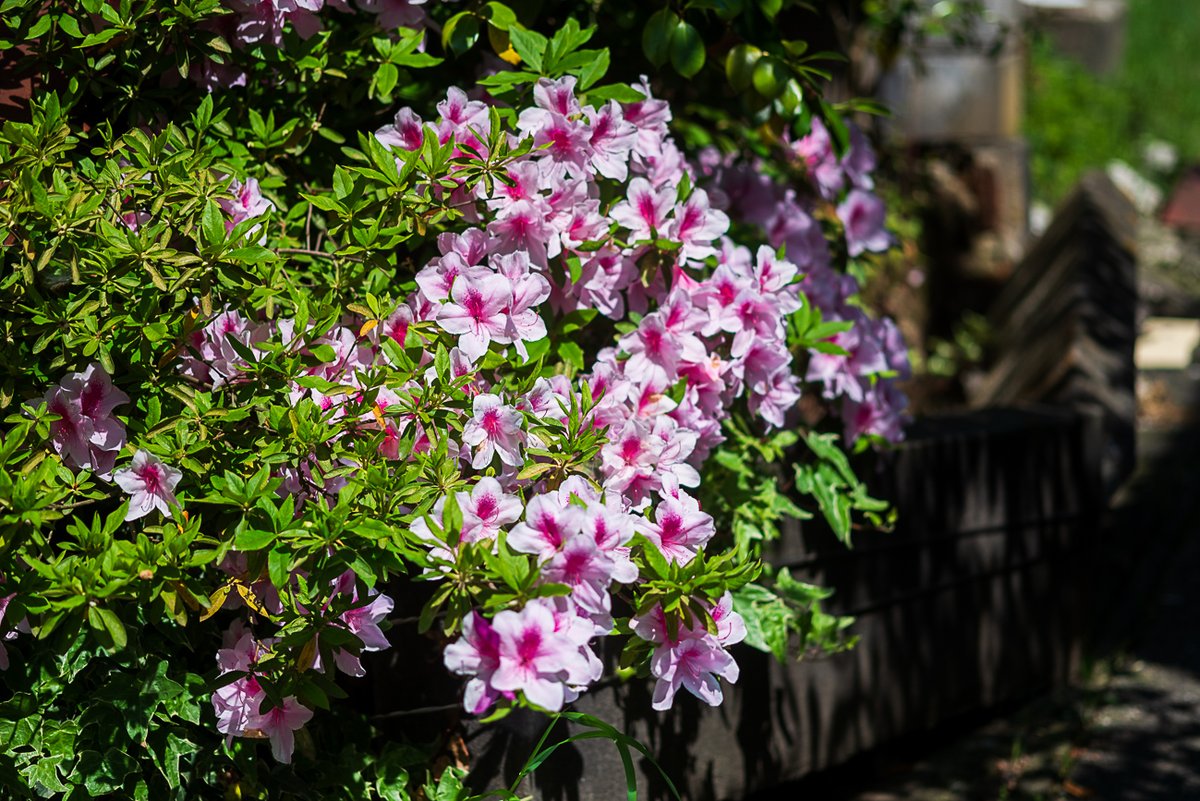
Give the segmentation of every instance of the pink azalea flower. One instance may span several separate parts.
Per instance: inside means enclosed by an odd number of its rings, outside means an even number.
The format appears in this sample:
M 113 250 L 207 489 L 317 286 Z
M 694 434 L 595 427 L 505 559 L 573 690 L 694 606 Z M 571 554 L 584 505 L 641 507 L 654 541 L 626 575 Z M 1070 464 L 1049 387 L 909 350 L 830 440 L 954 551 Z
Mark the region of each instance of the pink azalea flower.
M 657 478 L 657 468 L 663 442 L 652 433 L 644 422 L 630 418 L 616 433 L 610 432 L 609 442 L 603 446 L 601 453 L 601 466 L 606 491 L 623 495 L 636 507 L 643 506 L 649 502 L 649 493 L 659 487 L 662 481 Z
M 472 361 L 476 361 L 486 352 L 491 341 L 505 338 L 508 324 L 506 311 L 512 304 L 512 287 L 507 279 L 499 275 L 488 275 L 476 279 L 455 281 L 451 290 L 451 302 L 443 306 L 437 319 L 438 325 L 449 333 L 458 335 L 458 346 Z
M 832 139 L 821 120 L 813 118 L 811 133 L 798 141 L 793 148 L 795 152 L 804 162 L 822 195 L 827 198 L 833 198 L 844 186 L 844 178 L 833 147 Z
M 520 414 L 511 406 L 504 404 L 499 396 L 492 394 L 480 394 L 473 399 L 473 418 L 463 427 L 462 442 L 475 450 L 471 463 L 473 468 L 479 470 L 488 466 L 496 454 L 503 463 L 514 467 L 525 464 L 519 450 L 525 438 Z
M 559 174 L 580 177 L 588 175 L 593 153 L 590 142 L 591 130 L 582 120 L 566 116 L 561 113 L 538 108 L 529 108 L 522 111 L 518 119 L 518 128 L 524 136 L 531 136 L 535 149 L 534 153 L 542 156 L 556 167 Z
M 865 435 L 876 435 L 894 443 L 904 439 L 904 425 L 908 418 L 905 412 L 908 398 L 898 389 L 893 381 L 877 381 L 865 390 L 860 401 L 848 397 L 843 400 L 842 416 L 845 424 L 845 434 L 847 442 L 852 442 Z
M 580 652 L 578 644 L 558 634 L 555 613 L 546 605 L 535 601 L 528 603 L 521 611 L 503 610 L 494 617 L 492 626 L 500 638 L 499 663 L 491 679 L 491 685 L 499 691 L 522 692 L 529 702 L 548 711 L 560 711 L 565 701 L 565 682 L 575 677 L 585 677 L 591 674 L 589 665 Z
M 380 327 L 380 334 L 388 337 L 403 347 L 407 337 L 408 330 L 414 319 L 412 309 L 406 305 L 402 305 L 391 315 L 386 319 Z
M 7 670 L 10 665 L 8 651 L 2 642 L 16 639 L 19 633 L 29 633 L 31 629 L 27 618 L 23 618 L 12 630 L 5 631 L 3 623 L 9 606 L 17 594 L 11 593 L 6 596 L 0 597 L 0 632 L 4 632 L 0 640 L 0 670 Z
M 569 585 L 573 591 L 571 597 L 572 602 L 594 620 L 600 619 L 607 623 L 610 617 L 611 599 L 607 589 L 614 579 L 617 563 L 612 556 L 599 548 L 593 537 L 576 535 L 567 540 L 562 549 L 554 554 L 541 568 L 541 576 L 544 581 Z
M 637 127 L 626 120 L 620 107 L 614 100 L 598 109 L 588 107 L 585 111 L 591 125 L 590 143 L 592 151 L 591 165 L 600 175 L 623 183 L 628 175 L 628 164 L 632 149 L 637 139 Z
M 547 333 L 546 326 L 537 308 L 549 298 L 551 291 L 550 283 L 541 275 L 530 272 L 530 261 L 524 253 L 494 256 L 493 262 L 501 275 L 508 279 L 512 288 L 512 302 L 508 310 L 508 317 L 504 338 L 497 341 L 514 343 L 519 354 L 524 358 L 529 358 L 524 342 L 541 340 Z
M 539 79 L 533 90 L 533 95 L 536 106 L 543 110 L 559 114 L 566 117 L 574 117 L 582 112 L 574 91 L 577 80 L 574 76 L 568 75 L 556 80 L 544 78 Z
M 348 630 L 362 641 L 362 652 L 386 650 L 390 644 L 379 625 L 394 608 L 394 602 L 389 596 L 382 594 L 375 594 L 369 603 L 349 609 L 341 615 L 341 620 L 345 623 Z M 338 667 L 349 675 L 360 677 L 366 673 L 358 657 L 346 650 L 340 648 L 334 655 Z
M 66 375 L 59 386 L 46 392 L 45 398 L 48 410 L 62 418 L 50 425 L 51 440 L 56 452 L 78 467 L 90 470 L 103 477 L 110 474 L 115 464 L 116 454 L 125 445 L 126 433 L 123 424 L 112 415 L 115 407 L 129 402 L 129 397 L 113 385 L 110 378 L 100 365 L 93 363 L 82 372 Z
M 842 167 L 852 186 L 859 189 L 870 190 L 874 188 L 874 182 L 871 176 L 876 167 L 876 156 L 866 136 L 858 126 L 850 125 L 849 147 L 842 161 Z
M 681 491 L 677 497 L 665 496 L 654 510 L 654 521 L 647 519 L 641 522 L 641 533 L 671 561 L 681 564 L 689 563 L 703 547 L 715 534 L 713 519 L 701 510 L 697 501 Z
M 888 370 L 888 364 L 880 342 L 873 334 L 869 319 L 862 312 L 850 316 L 855 325 L 851 329 L 835 334 L 829 341 L 845 350 L 846 354 L 836 354 L 815 352 L 811 353 L 806 380 L 824 382 L 823 396 L 830 399 L 843 395 L 855 402 L 861 401 L 870 376 Z
M 231 742 L 233 737 L 242 735 L 249 726 L 250 720 L 256 715 L 260 705 L 265 698 L 265 694 L 253 675 L 240 678 L 215 690 L 211 699 L 217 720 L 217 731 L 227 735 L 227 742 Z
M 827 266 L 831 258 L 821 226 L 805 209 L 790 196 L 775 207 L 775 212 L 765 225 L 768 240 L 772 248 L 784 248 L 788 259 L 806 271 L 818 266 Z
M 438 103 L 437 108 L 441 118 L 438 128 L 440 142 L 444 144 L 453 137 L 456 141 L 468 143 L 478 151 L 483 147 L 479 136 L 485 137 L 490 129 L 490 122 L 486 104 L 478 100 L 470 100 L 466 92 L 457 87 L 449 87 L 445 101 Z
M 625 374 L 634 380 L 668 387 L 676 381 L 682 363 L 702 361 L 707 358 L 707 351 L 695 335 L 685 331 L 669 331 L 661 314 L 657 312 L 644 317 L 635 331 L 621 338 L 620 347 L 630 355 L 625 367 Z
M 380 128 L 375 134 L 377 141 L 389 147 L 396 147 L 409 151 L 419 150 L 423 144 L 424 133 L 422 120 L 410 107 L 404 107 L 396 114 L 393 124 Z
M 503 694 L 491 685 L 492 677 L 500 664 L 500 637 L 489 622 L 475 610 L 463 619 L 461 637 L 446 647 L 443 657 L 446 668 L 459 675 L 472 676 L 465 689 L 463 702 L 464 710 L 471 714 L 480 715 L 487 711 Z
M 681 258 L 688 261 L 700 261 L 717 253 L 713 242 L 725 233 L 729 226 L 729 218 L 723 212 L 710 208 L 708 196 L 704 190 L 696 188 L 683 204 L 675 209 L 674 218 L 667 231 L 668 237 L 683 244 L 680 253 Z
M 668 123 L 673 119 L 668 101 L 654 98 L 649 86 L 648 79 L 644 74 L 639 83 L 630 84 L 643 95 L 645 99 L 624 105 L 625 119 L 636 127 L 638 132 L 634 145 L 634 153 L 643 157 L 657 151 L 661 142 L 668 134 Z
M 710 605 L 708 610 L 717 628 L 717 635 L 712 635 L 696 620 L 679 628 L 674 637 L 668 632 L 661 607 L 656 607 L 650 614 L 630 621 L 632 629 L 640 637 L 656 645 L 651 661 L 651 673 L 657 678 L 652 705 L 658 711 L 669 709 L 680 686 L 710 705 L 719 705 L 723 697 L 718 677 L 734 683 L 739 675 L 738 665 L 724 649 L 746 638 L 745 622 L 732 608 L 732 595 L 726 593 L 716 605 Z
M 666 231 L 668 217 L 675 200 L 675 190 L 672 186 L 655 190 L 645 178 L 637 177 L 629 183 L 627 198 L 614 206 L 610 212 L 609 216 L 630 232 L 628 239 L 632 242 L 653 239 L 653 232 Z
M 173 493 L 182 476 L 181 471 L 164 463 L 157 457 L 144 450 L 138 450 L 130 466 L 116 471 L 113 477 L 114 482 L 132 497 L 125 519 L 129 521 L 140 518 L 157 508 L 168 518 L 172 517 L 172 506 L 179 505 Z
M 563 544 L 581 531 L 583 523 L 583 510 L 573 504 L 565 503 L 556 494 L 534 496 L 528 503 L 525 510 L 525 521 L 515 525 L 508 535 L 507 544 L 514 551 L 536 555 L 540 561 L 546 561 L 561 548 Z
M 657 711 L 665 711 L 671 707 L 677 691 L 682 687 L 708 705 L 717 707 L 723 700 L 723 692 L 717 677 L 723 678 L 731 683 L 735 683 L 739 676 L 739 667 L 730 655 L 718 645 L 703 639 L 687 639 L 674 646 L 656 650 L 651 660 L 651 673 L 657 678 L 651 706 Z
M 748 401 L 748 407 L 751 412 L 759 415 L 772 426 L 782 428 L 785 423 L 785 415 L 799 400 L 801 396 L 799 379 L 788 369 L 780 369 L 774 373 L 767 384 L 765 392 L 752 391 Z
M 844 226 L 848 250 L 851 257 L 856 257 L 866 251 L 879 252 L 887 250 L 891 244 L 891 239 L 885 229 L 885 207 L 883 201 L 866 191 L 856 189 L 851 191 L 837 209 L 837 213 Z
M 461 233 L 444 233 L 439 235 L 437 241 L 438 247 L 443 256 L 452 253 L 458 254 L 467 265 L 477 265 L 487 254 L 487 233 L 480 228 L 471 228 Z
M 304 726 L 313 716 L 313 711 L 305 707 L 293 696 L 289 696 L 279 705 L 265 712 L 256 712 L 251 715 L 246 725 L 247 732 L 256 731 L 269 738 L 273 755 L 277 761 L 286 764 L 291 763 L 294 747 L 294 732 Z
M 789 313 L 800 308 L 799 301 L 792 295 L 792 303 L 784 304 L 779 296 L 789 289 L 795 290 L 793 283 L 799 272 L 797 266 L 792 262 L 778 258 L 774 250 L 765 245 L 758 248 L 752 273 L 759 292 L 781 300 L 781 305 L 786 305 L 785 311 Z
M 523 505 L 517 496 L 505 493 L 496 479 L 491 477 L 482 477 L 470 492 L 458 492 L 456 497 L 464 519 L 461 539 L 468 542 L 496 539 L 502 527 L 520 520 L 523 510 Z
M 488 225 L 488 233 L 493 237 L 489 246 L 493 253 L 511 253 L 517 251 L 526 251 L 531 262 L 543 269 L 548 264 L 548 260 L 557 256 L 562 247 L 555 231 L 548 221 L 548 205 L 543 201 L 525 199 L 505 205 Z
M 233 200 L 220 200 L 219 204 L 229 217 L 225 222 L 226 232 L 231 231 L 238 223 L 264 215 L 270 210 L 274 208 L 274 204 L 262 196 L 258 181 L 251 177 L 244 182 L 234 179 L 229 188 L 233 196 Z

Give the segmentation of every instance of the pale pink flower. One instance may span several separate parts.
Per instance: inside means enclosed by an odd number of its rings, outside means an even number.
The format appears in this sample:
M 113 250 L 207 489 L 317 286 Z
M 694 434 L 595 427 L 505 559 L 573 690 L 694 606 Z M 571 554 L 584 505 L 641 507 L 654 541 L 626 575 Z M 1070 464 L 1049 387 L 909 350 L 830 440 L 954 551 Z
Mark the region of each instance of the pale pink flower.
M 512 287 L 507 279 L 499 275 L 489 275 L 473 280 L 456 280 L 451 290 L 451 302 L 443 306 L 437 319 L 438 325 L 449 333 L 458 335 L 458 346 L 473 361 L 478 360 L 487 350 L 490 343 L 494 340 L 507 338 L 508 310 L 512 303 Z
M 340 616 L 349 631 L 362 641 L 362 652 L 386 650 L 390 644 L 379 625 L 394 608 L 394 600 L 383 594 L 375 594 L 367 604 L 350 608 Z M 365 672 L 358 657 L 349 651 L 340 648 L 334 655 L 337 666 L 349 675 L 362 677 Z
M 577 81 L 575 76 L 568 75 L 555 80 L 544 78 L 539 79 L 533 90 L 533 96 L 536 106 L 543 110 L 556 113 L 566 117 L 574 117 L 582 112 L 574 91 Z
M 479 716 L 488 710 L 502 694 L 491 685 L 492 676 L 500 664 L 500 637 L 492 627 L 491 623 L 476 611 L 472 611 L 462 621 L 462 634 L 459 639 L 447 645 L 443 657 L 446 668 L 459 675 L 471 676 L 465 689 L 463 703 L 465 711 Z
M 707 193 L 703 190 L 696 188 L 682 205 L 675 208 L 674 218 L 667 230 L 667 236 L 683 245 L 680 251 L 681 259 L 689 261 L 700 261 L 717 253 L 712 243 L 725 233 L 729 226 L 729 219 L 725 213 L 710 207 Z
M 609 442 L 603 446 L 601 453 L 601 465 L 606 491 L 622 494 L 636 507 L 643 506 L 649 502 L 649 493 L 658 488 L 662 482 L 657 477 L 658 463 L 662 448 L 662 441 L 653 434 L 645 422 L 635 419 L 629 419 L 616 432 L 610 431 Z
M 620 107 L 614 100 L 596 110 L 589 106 L 585 112 L 591 124 L 590 144 L 592 149 L 591 164 L 597 173 L 607 178 L 624 182 L 628 175 L 628 167 L 631 151 L 637 139 L 637 127 L 626 120 Z
M 822 195 L 827 198 L 833 198 L 844 186 L 844 177 L 833 147 L 833 143 L 828 131 L 820 119 L 813 118 L 811 133 L 799 140 L 793 147 L 794 151 L 803 161 Z
M 723 692 L 718 677 L 732 683 L 736 683 L 740 672 L 736 661 L 720 646 L 703 639 L 687 639 L 671 647 L 657 649 L 651 659 L 651 672 L 657 679 L 651 705 L 656 711 L 665 711 L 672 706 L 675 694 L 682 687 L 709 706 L 719 706 L 723 700 Z
M 211 699 L 217 720 L 217 731 L 227 735 L 227 741 L 231 742 L 233 737 L 242 735 L 248 727 L 250 719 L 256 715 L 260 705 L 265 698 L 265 694 L 253 674 L 238 679 L 215 690 Z
M 848 250 L 851 257 L 856 257 L 867 251 L 880 252 L 887 250 L 891 244 L 891 238 L 885 229 L 885 207 L 882 200 L 866 191 L 856 189 L 851 191 L 837 209 L 837 213 L 844 226 Z
M 525 510 L 525 520 L 512 528 L 507 539 L 508 546 L 516 551 L 536 555 L 540 561 L 545 561 L 561 548 L 563 544 L 581 531 L 584 520 L 583 509 L 573 504 L 565 502 L 555 494 L 537 495 L 529 501 Z
M 234 197 L 231 201 L 223 199 L 219 201 L 221 207 L 229 217 L 225 222 L 227 232 L 232 230 L 238 223 L 264 215 L 275 206 L 272 202 L 263 197 L 257 179 L 247 178 L 244 182 L 234 179 L 229 188 Z
M 288 696 L 281 704 L 265 712 L 255 712 L 246 723 L 246 731 L 256 731 L 269 738 L 273 755 L 278 762 L 286 764 L 291 762 L 294 749 L 294 732 L 304 726 L 313 716 L 313 711 L 305 707 L 293 696 Z
M 630 232 L 628 239 L 632 242 L 652 239 L 658 232 L 665 231 L 668 221 L 668 217 L 675 200 L 675 190 L 672 186 L 655 190 L 645 178 L 634 178 L 629 184 L 627 198 L 614 206 L 609 216 Z
M 404 107 L 395 116 L 394 122 L 390 125 L 380 128 L 375 134 L 377 140 L 386 146 L 399 148 L 410 151 L 418 150 L 422 147 L 424 134 L 422 120 L 410 107 Z
M 621 338 L 620 346 L 629 356 L 625 366 L 625 374 L 632 380 L 668 387 L 676 381 L 682 363 L 703 361 L 708 355 L 703 343 L 693 334 L 685 330 L 668 331 L 661 313 L 656 312 L 643 317 L 637 329 Z
M 876 156 L 866 136 L 857 125 L 850 125 L 849 147 L 842 161 L 842 167 L 847 177 L 855 188 L 866 190 L 874 189 L 874 183 L 871 173 L 876 169 Z
M 181 471 L 164 463 L 157 457 L 144 450 L 138 450 L 130 466 L 116 471 L 113 476 L 113 481 L 132 497 L 125 519 L 129 521 L 143 517 L 156 508 L 169 518 L 173 516 L 171 507 L 178 505 L 173 491 L 183 476 Z
M 499 210 L 487 229 L 492 238 L 488 248 L 494 253 L 511 253 L 517 251 L 526 251 L 531 261 L 540 268 L 546 267 L 549 259 L 556 257 L 562 248 L 557 233 L 548 221 L 549 208 L 545 201 L 524 199 L 507 204 Z
M 49 410 L 62 419 L 50 424 L 51 440 L 56 452 L 78 467 L 106 476 L 112 472 L 117 453 L 125 444 L 126 432 L 123 424 L 112 415 L 115 407 L 129 402 L 129 397 L 113 385 L 111 379 L 99 364 L 93 363 L 83 371 L 66 375 L 59 386 L 48 391 L 44 398 Z
M 498 613 L 491 623 L 500 638 L 499 663 L 491 678 L 491 685 L 500 691 L 521 692 L 529 702 L 548 711 L 560 711 L 565 701 L 565 683 L 574 679 L 586 680 L 591 674 L 590 665 L 580 652 L 580 645 L 559 633 L 555 613 L 545 604 L 533 600 L 520 611 L 505 610 Z
M 700 510 L 698 502 L 680 490 L 678 497 L 664 496 L 654 510 L 654 521 L 646 519 L 640 523 L 640 532 L 671 561 L 681 564 L 689 563 L 716 533 L 712 517 Z
M 492 394 L 479 394 L 473 400 L 473 418 L 463 427 L 462 442 L 473 449 L 472 467 L 478 470 L 488 466 L 497 454 L 503 463 L 512 466 L 519 466 L 524 464 L 520 450 L 525 438 L 520 414 L 511 406 L 504 403 L 499 396 Z
M 502 528 L 519 520 L 523 511 L 523 506 L 518 496 L 506 494 L 497 480 L 491 477 L 482 477 L 470 492 L 457 492 L 456 497 L 463 516 L 462 539 L 468 542 L 495 539 Z
M 572 588 L 571 601 L 593 619 L 608 622 L 611 608 L 611 598 L 607 589 L 614 579 L 614 574 L 618 568 L 616 560 L 608 553 L 600 548 L 594 538 L 586 535 L 576 535 L 567 540 L 560 551 L 554 553 L 541 569 L 541 576 L 544 581 L 565 584 Z

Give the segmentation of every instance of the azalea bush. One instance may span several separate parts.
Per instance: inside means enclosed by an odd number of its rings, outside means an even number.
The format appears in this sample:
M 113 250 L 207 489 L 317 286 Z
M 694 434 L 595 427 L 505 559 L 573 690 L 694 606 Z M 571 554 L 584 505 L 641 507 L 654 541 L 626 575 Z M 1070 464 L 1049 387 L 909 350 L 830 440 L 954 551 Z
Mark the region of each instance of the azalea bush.
M 626 749 L 642 747 L 568 705 L 604 677 L 653 683 L 653 708 L 666 714 L 684 693 L 716 706 L 737 678 L 736 643 L 788 656 L 849 645 L 848 622 L 821 610 L 828 591 L 761 564 L 784 519 L 819 517 L 845 541 L 857 521 L 886 524 L 887 506 L 869 496 L 846 455 L 901 438 L 907 356 L 895 326 L 861 308 L 856 288 L 873 255 L 891 247 L 867 138 L 819 95 L 822 73 L 801 41 L 778 39 L 779 3 L 698 4 L 683 11 L 622 6 L 611 23 L 591 24 L 587 6 L 536 9 L 405 2 L 83 2 L 78 9 L 7 0 L 3 25 L 33 86 L 27 118 L 0 128 L 0 350 L 0 614 L 5 638 L 0 650 L 0 781 L 17 796 L 173 798 L 469 798 L 455 749 L 455 719 L 417 725 L 422 713 L 496 719 L 521 706 L 571 718 Z M 374 710 L 356 686 L 379 672 L 410 699 L 409 710 Z M 708 76 L 728 100 L 695 106 L 679 77 Z M 460 678 L 460 696 L 436 697 L 427 663 Z M 637 73 L 609 76 L 619 56 Z M 386 658 L 401 636 L 413 651 Z

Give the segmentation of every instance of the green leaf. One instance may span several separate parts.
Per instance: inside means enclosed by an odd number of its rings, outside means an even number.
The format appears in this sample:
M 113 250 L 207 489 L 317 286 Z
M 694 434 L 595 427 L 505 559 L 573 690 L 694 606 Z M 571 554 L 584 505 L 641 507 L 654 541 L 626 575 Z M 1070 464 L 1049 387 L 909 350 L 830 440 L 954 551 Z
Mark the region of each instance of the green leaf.
M 706 57 L 704 44 L 697 29 L 690 24 L 681 21 L 671 35 L 670 44 L 670 57 L 672 65 L 678 72 L 686 78 L 690 78 L 697 74 L 704 65 Z
M 587 94 L 587 100 L 592 103 L 613 100 L 622 103 L 632 103 L 639 102 L 645 99 L 645 95 L 627 84 L 611 84 L 589 90 Z
M 586 91 L 606 74 L 610 65 L 610 54 L 607 48 L 597 51 L 598 55 L 589 60 L 588 64 L 579 74 L 579 91 Z
M 558 346 L 558 354 L 565 362 L 573 366 L 577 370 L 581 371 L 585 369 L 584 353 L 581 347 L 575 343 L 570 341 L 563 341 Z
M 393 63 L 383 62 L 377 69 L 374 76 L 374 84 L 378 95 L 385 96 L 390 96 L 398 81 L 399 75 L 399 70 Z
M 472 48 L 478 39 L 480 31 L 480 22 L 477 16 L 471 11 L 463 11 L 451 17 L 444 26 L 442 32 L 442 44 L 443 48 L 459 56 Z
M 782 9 L 783 5 L 783 0 L 758 0 L 759 7 L 763 13 L 769 20 L 773 20 L 779 13 Z
M 219 206 L 216 202 L 210 199 L 206 203 L 203 210 L 201 220 L 201 236 L 203 244 L 211 246 L 223 243 L 226 237 L 225 221 Z
M 544 56 L 549 41 L 539 33 L 529 30 L 518 24 L 509 26 L 508 32 L 512 47 L 526 64 L 535 72 L 542 72 Z
M 281 545 L 268 553 L 268 576 L 274 586 L 281 591 L 288 586 L 290 576 L 291 554 Z
M 324 343 L 319 345 L 311 346 L 309 350 L 318 361 L 325 364 L 329 364 L 335 362 L 337 358 L 336 350 L 330 345 Z
M 680 18 L 668 8 L 663 8 L 650 17 L 643 31 L 642 42 L 643 51 L 649 61 L 656 67 L 661 67 L 671 58 L 672 48 L 672 40 L 675 32 L 681 23 Z
M 491 25 L 499 30 L 506 31 L 510 29 L 517 21 L 516 15 L 509 7 L 502 3 L 493 1 L 485 4 L 483 11 L 483 16 Z
M 235 547 L 241 551 L 255 551 L 270 546 L 275 540 L 277 536 L 276 532 L 246 528 L 239 532 L 234 540 Z
M 83 36 L 78 23 L 73 17 L 64 15 L 57 18 L 59 27 L 70 36 L 77 39 Z

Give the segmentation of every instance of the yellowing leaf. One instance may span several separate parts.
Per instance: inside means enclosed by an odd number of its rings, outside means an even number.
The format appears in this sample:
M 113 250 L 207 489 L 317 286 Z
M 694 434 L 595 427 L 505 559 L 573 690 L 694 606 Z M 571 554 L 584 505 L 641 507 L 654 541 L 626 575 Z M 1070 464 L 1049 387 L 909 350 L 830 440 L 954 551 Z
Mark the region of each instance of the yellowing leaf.
M 210 598 L 210 604 L 207 610 L 201 615 L 200 620 L 202 622 L 208 619 L 221 609 L 228 595 L 230 589 L 230 585 L 225 585 L 214 592 Z
M 265 618 L 270 619 L 270 613 L 254 593 L 250 586 L 240 581 L 235 581 L 233 585 L 248 608 L 253 612 Z

